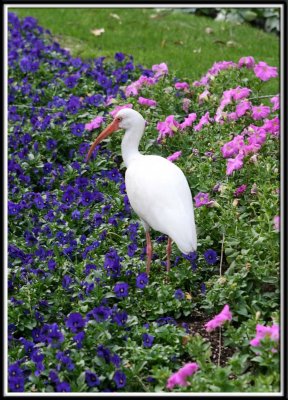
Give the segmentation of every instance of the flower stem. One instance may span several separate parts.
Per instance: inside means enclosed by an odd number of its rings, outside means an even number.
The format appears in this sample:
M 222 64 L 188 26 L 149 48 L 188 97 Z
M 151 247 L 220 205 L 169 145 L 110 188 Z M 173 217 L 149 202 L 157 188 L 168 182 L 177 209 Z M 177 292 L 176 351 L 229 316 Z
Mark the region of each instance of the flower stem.
M 224 246 L 225 234 L 223 233 L 222 241 L 221 250 L 220 265 L 219 270 L 219 274 L 221 278 L 222 275 L 222 266 L 223 260 Z
M 222 337 L 222 329 L 220 325 L 219 330 L 219 345 L 218 360 L 218 367 L 220 367 L 221 356 L 221 352 L 222 346 L 221 347 Z

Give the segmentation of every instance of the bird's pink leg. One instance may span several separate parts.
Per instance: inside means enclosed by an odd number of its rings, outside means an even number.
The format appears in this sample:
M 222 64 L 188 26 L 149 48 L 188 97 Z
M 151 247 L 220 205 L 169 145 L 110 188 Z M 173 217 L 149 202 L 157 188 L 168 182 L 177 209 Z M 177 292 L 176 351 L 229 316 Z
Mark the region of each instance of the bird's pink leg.
M 146 231 L 146 240 L 147 244 L 146 249 L 146 272 L 148 276 L 150 272 L 150 268 L 152 256 L 152 244 L 150 236 L 149 231 Z
M 170 263 L 170 258 L 172 247 L 172 240 L 169 236 L 168 238 L 167 247 L 167 264 L 166 262 L 167 273 L 169 273 L 171 264 Z

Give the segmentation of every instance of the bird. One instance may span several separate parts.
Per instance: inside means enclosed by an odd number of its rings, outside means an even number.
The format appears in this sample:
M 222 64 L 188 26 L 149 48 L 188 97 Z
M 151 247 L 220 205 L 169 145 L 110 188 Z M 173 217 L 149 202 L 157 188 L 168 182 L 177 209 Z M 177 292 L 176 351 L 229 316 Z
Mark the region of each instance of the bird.
M 180 251 L 186 255 L 197 250 L 197 238 L 193 204 L 191 192 L 186 177 L 180 168 L 167 159 L 157 155 L 145 155 L 139 152 L 139 144 L 145 130 L 146 121 L 140 113 L 130 108 L 122 108 L 115 116 L 112 122 L 99 134 L 89 150 L 85 161 L 88 162 L 96 146 L 103 140 L 113 133 L 121 129 L 125 131 L 121 144 L 122 157 L 126 168 L 125 177 L 125 183 L 127 195 L 132 208 L 141 220 L 146 236 L 146 273 L 149 277 L 153 250 L 150 234 L 150 228 L 168 236 L 166 251 L 167 255 L 166 269 L 169 274 L 171 264 L 170 259 L 172 247 L 172 242 L 175 242 Z

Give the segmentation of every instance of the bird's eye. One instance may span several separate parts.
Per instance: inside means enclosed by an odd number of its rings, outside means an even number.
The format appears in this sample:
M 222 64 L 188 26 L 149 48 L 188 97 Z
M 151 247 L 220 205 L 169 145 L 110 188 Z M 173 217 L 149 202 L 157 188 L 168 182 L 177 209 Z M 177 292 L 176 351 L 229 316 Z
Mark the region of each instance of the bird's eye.
M 122 121 L 122 118 L 121 117 L 117 117 L 117 121 L 120 122 Z

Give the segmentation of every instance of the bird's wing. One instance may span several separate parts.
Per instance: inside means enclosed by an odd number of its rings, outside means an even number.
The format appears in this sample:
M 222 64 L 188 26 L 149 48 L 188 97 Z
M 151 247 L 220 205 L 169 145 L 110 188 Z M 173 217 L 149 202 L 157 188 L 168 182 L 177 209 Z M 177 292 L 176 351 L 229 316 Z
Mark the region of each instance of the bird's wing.
M 143 156 L 133 162 L 127 170 L 125 178 L 127 194 L 132 207 L 141 219 L 154 229 L 170 236 L 176 243 L 181 251 L 185 253 L 196 250 L 197 245 L 197 241 L 193 206 L 191 193 L 186 179 L 181 169 L 171 162 L 159 156 Z

